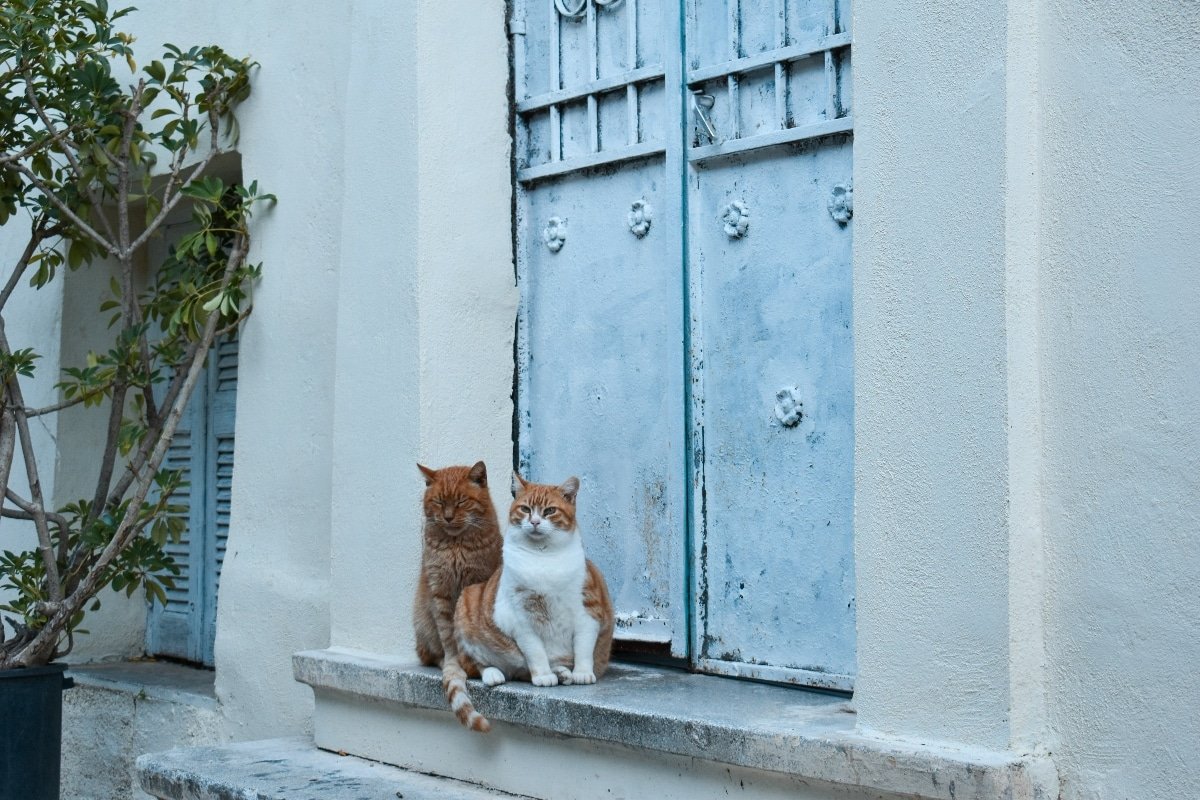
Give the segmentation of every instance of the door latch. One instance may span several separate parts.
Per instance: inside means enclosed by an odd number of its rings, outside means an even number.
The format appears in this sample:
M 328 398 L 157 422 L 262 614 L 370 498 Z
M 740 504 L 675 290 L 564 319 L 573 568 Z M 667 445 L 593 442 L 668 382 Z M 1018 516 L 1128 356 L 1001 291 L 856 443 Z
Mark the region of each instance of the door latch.
M 705 136 L 710 143 L 716 143 L 720 140 L 708 114 L 714 106 L 715 98 L 711 95 L 705 94 L 700 90 L 692 90 L 692 107 L 695 120 L 696 142 L 700 143 L 700 136 Z

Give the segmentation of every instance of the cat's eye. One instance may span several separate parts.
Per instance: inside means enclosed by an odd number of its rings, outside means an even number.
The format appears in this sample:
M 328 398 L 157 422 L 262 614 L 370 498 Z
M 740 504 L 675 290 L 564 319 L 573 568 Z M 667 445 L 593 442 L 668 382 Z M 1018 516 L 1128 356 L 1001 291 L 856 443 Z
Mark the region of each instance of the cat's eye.
M 558 512 L 558 508 L 550 506 L 544 509 L 543 516 L 549 517 L 552 516 Z
M 523 505 L 521 505 L 516 508 L 521 513 L 527 515 L 530 513 L 530 507 Z

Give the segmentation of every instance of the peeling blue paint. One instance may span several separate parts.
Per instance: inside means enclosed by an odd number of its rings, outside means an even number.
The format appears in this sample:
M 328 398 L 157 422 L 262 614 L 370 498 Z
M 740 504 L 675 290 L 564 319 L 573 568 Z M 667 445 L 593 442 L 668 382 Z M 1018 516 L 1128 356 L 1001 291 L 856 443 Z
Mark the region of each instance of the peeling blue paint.
M 523 303 L 518 327 L 520 460 L 538 480 L 581 475 L 581 520 L 590 555 L 606 571 L 625 635 L 669 642 L 673 652 L 704 668 L 770 679 L 805 682 L 786 670 L 808 671 L 818 685 L 848 688 L 855 668 L 852 545 L 853 373 L 851 320 L 852 162 L 848 2 L 775 3 L 774 15 L 758 13 L 738 0 L 627 0 L 564 18 L 545 2 L 517 2 L 521 34 L 514 38 L 518 123 L 518 276 Z M 540 234 L 549 219 L 571 220 L 570 243 Z

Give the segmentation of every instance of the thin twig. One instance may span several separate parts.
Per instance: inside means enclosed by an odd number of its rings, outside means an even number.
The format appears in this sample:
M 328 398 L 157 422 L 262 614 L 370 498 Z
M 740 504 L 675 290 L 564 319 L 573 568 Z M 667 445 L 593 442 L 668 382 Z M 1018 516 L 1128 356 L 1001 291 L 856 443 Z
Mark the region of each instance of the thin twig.
M 132 250 L 138 249 L 161 224 L 184 196 L 181 192 L 171 193 L 175 188 L 179 188 L 192 182 L 202 174 L 212 160 L 222 152 L 219 147 L 219 118 L 215 111 L 210 108 L 209 117 L 211 133 L 210 142 L 210 150 L 202 160 L 190 172 L 186 180 L 180 182 L 175 180 L 180 171 L 174 169 L 164 192 L 164 200 L 159 213 L 147 228 L 131 245 Z M 181 145 L 179 152 L 183 152 L 185 148 Z
M 217 331 L 216 338 L 221 338 L 236 330 L 249 316 L 252 310 L 252 306 L 247 306 L 230 324 Z
M 103 394 L 107 391 L 107 387 L 104 387 L 83 393 L 71 399 L 62 401 L 49 406 L 38 408 L 25 408 L 25 415 L 31 418 L 57 412 L 85 402 L 90 399 Z
M 53 143 L 61 143 L 64 138 L 69 134 L 77 131 L 77 126 L 72 126 L 60 130 L 45 139 L 40 139 L 32 143 L 22 150 L 16 152 L 0 154 L 0 164 L 22 160 L 32 155 L 41 149 Z

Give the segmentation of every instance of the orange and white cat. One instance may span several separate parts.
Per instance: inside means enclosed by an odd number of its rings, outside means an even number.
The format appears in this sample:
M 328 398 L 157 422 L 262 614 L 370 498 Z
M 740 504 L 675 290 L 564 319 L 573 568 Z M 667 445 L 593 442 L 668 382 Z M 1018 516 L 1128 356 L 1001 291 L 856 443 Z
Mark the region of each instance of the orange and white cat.
M 462 665 L 466 673 L 492 687 L 511 679 L 528 680 L 539 686 L 594 683 L 608 668 L 615 619 L 607 587 L 599 569 L 586 559 L 575 516 L 579 480 L 573 476 L 559 486 L 531 483 L 514 474 L 514 497 L 504 535 L 502 566 L 486 583 L 467 587 L 460 596 L 455 615 L 455 631 Z

